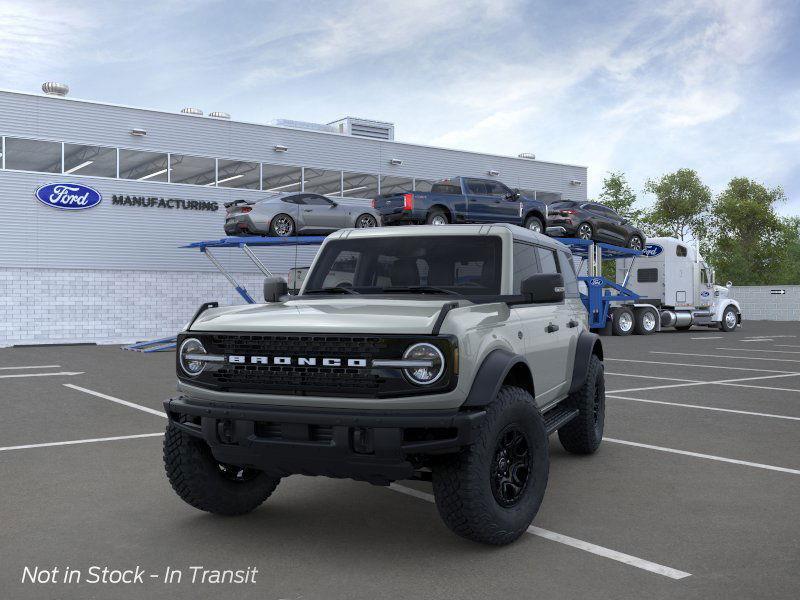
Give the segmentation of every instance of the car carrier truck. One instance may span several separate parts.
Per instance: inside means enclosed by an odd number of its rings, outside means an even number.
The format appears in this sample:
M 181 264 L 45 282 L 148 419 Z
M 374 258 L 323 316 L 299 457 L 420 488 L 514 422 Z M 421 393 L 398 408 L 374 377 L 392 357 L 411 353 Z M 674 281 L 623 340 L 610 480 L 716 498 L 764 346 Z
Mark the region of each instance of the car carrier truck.
M 669 327 L 679 330 L 687 330 L 694 326 L 714 327 L 727 332 L 735 330 L 742 322 L 742 314 L 738 302 L 730 297 L 730 282 L 725 286 L 716 285 L 714 271 L 702 258 L 696 249 L 675 237 L 650 238 L 640 255 L 616 259 L 616 283 L 638 298 L 634 301 L 614 305 L 609 309 L 607 327 L 616 335 L 626 335 L 631 333 L 648 334 Z

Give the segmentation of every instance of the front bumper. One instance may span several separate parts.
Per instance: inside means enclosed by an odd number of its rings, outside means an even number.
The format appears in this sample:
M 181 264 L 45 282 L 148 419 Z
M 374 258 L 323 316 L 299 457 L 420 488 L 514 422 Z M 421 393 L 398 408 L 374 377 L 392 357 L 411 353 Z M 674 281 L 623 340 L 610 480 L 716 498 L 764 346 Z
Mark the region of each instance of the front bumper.
M 202 401 L 183 396 L 163 402 L 171 424 L 188 434 L 206 441 L 216 461 L 237 466 L 250 466 L 278 476 L 297 474 L 350 478 L 384 485 L 395 480 L 411 478 L 424 461 L 424 456 L 455 452 L 472 443 L 477 435 L 477 428 L 486 415 L 485 410 L 463 411 L 370 411 L 303 409 L 282 406 L 246 405 Z

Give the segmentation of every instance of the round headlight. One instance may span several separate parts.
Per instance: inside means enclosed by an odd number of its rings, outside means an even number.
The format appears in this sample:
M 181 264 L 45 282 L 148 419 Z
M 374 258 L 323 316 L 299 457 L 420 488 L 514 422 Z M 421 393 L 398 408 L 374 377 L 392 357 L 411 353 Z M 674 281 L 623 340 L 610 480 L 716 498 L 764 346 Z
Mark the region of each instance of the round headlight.
M 197 376 L 202 372 L 206 364 L 205 360 L 198 360 L 196 355 L 205 355 L 206 351 L 201 342 L 195 338 L 190 338 L 183 341 L 179 350 L 179 362 L 182 369 L 188 376 Z
M 429 385 L 439 380 L 444 372 L 445 366 L 444 356 L 436 346 L 428 343 L 420 343 L 410 346 L 403 355 L 404 360 L 415 361 L 422 361 L 429 362 L 430 366 L 409 367 L 404 369 L 404 373 L 409 380 L 418 385 Z

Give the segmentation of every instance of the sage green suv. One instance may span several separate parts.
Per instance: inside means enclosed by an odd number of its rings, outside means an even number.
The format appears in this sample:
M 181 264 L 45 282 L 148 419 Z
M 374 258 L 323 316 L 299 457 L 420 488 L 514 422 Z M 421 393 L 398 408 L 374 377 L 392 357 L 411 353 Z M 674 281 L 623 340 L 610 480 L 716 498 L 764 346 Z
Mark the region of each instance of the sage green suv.
M 605 401 L 601 342 L 588 328 L 569 249 L 553 239 L 511 224 L 337 230 L 325 240 L 297 295 L 285 297 L 285 281 L 265 283 L 266 304 L 223 307 L 206 304 L 178 337 L 177 368 L 179 396 L 163 402 L 169 419 L 163 452 L 168 477 L 177 494 L 192 506 L 212 513 L 239 514 L 250 512 L 268 498 L 283 477 L 295 474 L 353 478 L 382 486 L 401 479 L 431 480 L 440 515 L 451 530 L 469 539 L 492 544 L 506 544 L 521 536 L 536 515 L 545 491 L 549 472 L 548 436 L 556 431 L 563 446 L 575 454 L 595 453 L 602 439 Z

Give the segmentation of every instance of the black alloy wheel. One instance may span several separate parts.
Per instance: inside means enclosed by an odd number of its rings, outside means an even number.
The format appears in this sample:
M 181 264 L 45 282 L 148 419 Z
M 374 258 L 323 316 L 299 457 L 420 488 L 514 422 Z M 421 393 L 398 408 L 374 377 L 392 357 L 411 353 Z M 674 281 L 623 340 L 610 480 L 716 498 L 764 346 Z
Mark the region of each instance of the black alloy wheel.
M 491 487 L 493 495 L 499 505 L 506 508 L 516 505 L 523 496 L 529 481 L 531 470 L 531 457 L 528 442 L 524 432 L 517 424 L 510 424 L 500 434 L 492 462 L 491 473 Z
M 586 223 L 581 223 L 577 230 L 577 236 L 579 239 L 588 240 L 592 239 L 593 235 L 593 230 L 590 224 Z
M 644 245 L 642 238 L 637 235 L 633 235 L 630 239 L 628 243 L 628 248 L 635 250 L 641 251 Z

